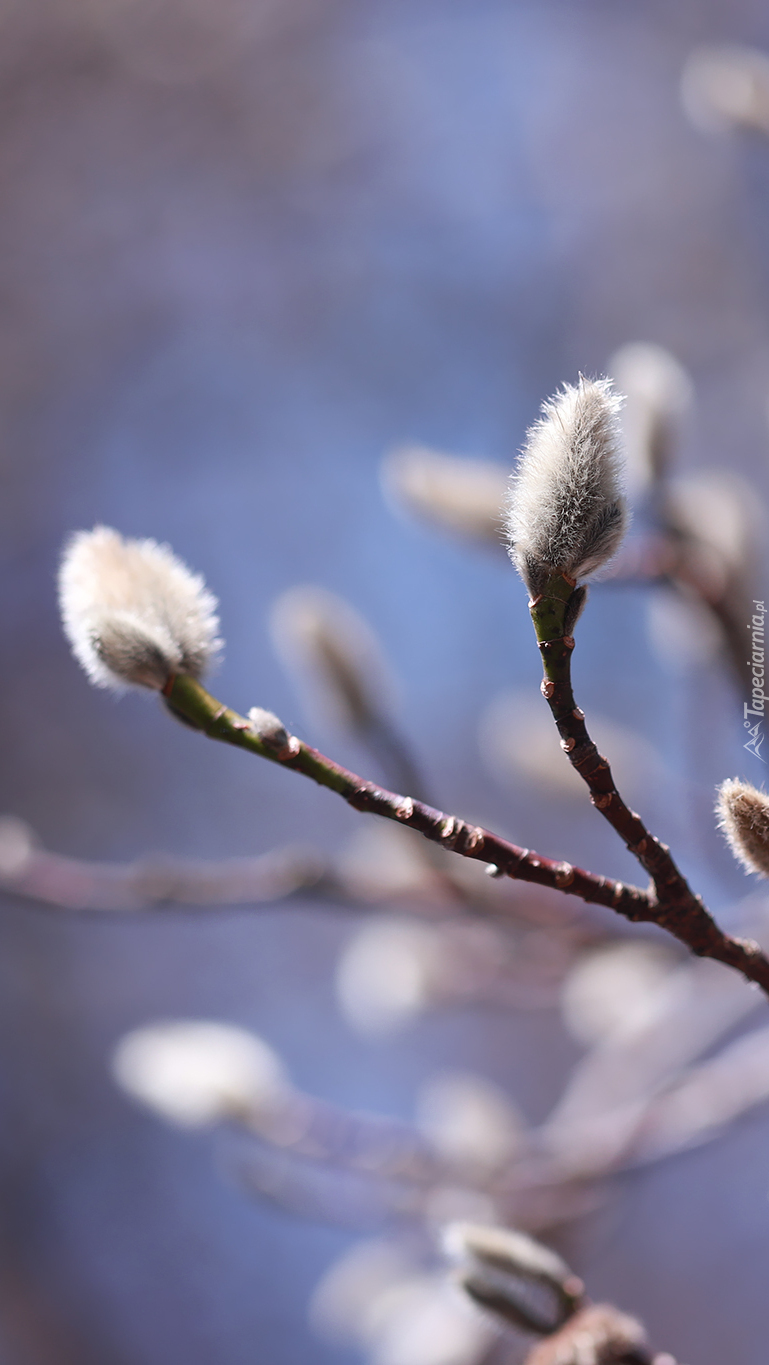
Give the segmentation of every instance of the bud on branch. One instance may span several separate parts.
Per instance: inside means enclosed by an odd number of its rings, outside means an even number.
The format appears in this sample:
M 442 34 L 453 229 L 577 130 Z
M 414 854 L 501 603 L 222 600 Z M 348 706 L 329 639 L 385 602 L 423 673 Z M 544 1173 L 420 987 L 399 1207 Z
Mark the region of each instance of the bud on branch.
M 569 385 L 542 406 L 543 417 L 530 429 L 509 492 L 507 514 L 510 554 L 533 598 L 543 591 L 547 579 L 557 572 L 575 580 L 588 576 L 603 566 L 617 550 L 626 525 L 627 515 L 621 483 L 622 466 L 618 414 L 623 399 L 612 392 L 610 379 L 590 380 L 580 377 L 577 387 Z
M 93 684 L 121 690 L 127 686 L 140 686 L 162 691 L 170 676 L 180 671 L 199 679 L 215 660 L 222 643 L 217 637 L 216 599 L 206 588 L 203 577 L 193 574 L 168 546 L 150 540 L 129 540 L 108 527 L 95 527 L 93 531 L 76 533 L 64 551 L 59 577 L 59 597 L 65 634 L 79 663 Z
M 736 778 L 724 781 L 719 788 L 716 809 L 719 825 L 736 859 L 750 872 L 754 872 L 764 877 L 769 877 L 769 797 L 751 785 Z

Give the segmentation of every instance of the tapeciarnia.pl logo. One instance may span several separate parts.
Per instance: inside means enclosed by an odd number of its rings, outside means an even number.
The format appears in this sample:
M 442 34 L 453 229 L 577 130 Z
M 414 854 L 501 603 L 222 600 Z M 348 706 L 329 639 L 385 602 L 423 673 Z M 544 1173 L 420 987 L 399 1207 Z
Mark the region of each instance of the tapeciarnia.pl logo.
M 764 691 L 765 669 L 764 622 L 766 613 L 763 601 L 753 600 L 753 605 L 756 610 L 746 628 L 752 632 L 751 640 L 752 646 L 751 658 L 747 661 L 752 670 L 752 682 L 751 701 L 744 704 L 744 728 L 748 730 L 750 738 L 743 747 L 765 763 L 765 760 L 759 751 L 765 737 L 762 728 L 765 712 L 766 697 Z M 755 723 L 751 724 L 751 717 L 755 717 Z

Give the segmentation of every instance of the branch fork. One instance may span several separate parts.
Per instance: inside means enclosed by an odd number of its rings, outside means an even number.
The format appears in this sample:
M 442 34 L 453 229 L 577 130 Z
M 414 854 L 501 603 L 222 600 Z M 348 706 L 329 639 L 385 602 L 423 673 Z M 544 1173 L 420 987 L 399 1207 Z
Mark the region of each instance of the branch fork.
M 617 790 L 608 761 L 601 755 L 588 733 L 583 710 L 576 705 L 571 682 L 571 659 L 575 641 L 567 632 L 569 622 L 575 620 L 574 596 L 585 591 L 575 587 L 572 577 L 556 571 L 551 574 L 542 593 L 531 599 L 529 606 L 543 661 L 544 677 L 540 688 L 549 705 L 561 739 L 561 747 L 589 789 L 591 801 L 617 833 L 651 878 L 652 885 L 627 918 L 655 922 L 683 941 L 696 955 L 713 957 L 736 968 L 769 993 L 769 962 L 755 942 L 728 937 L 716 924 L 675 863 L 668 846 L 652 835 L 637 812 L 630 810 Z M 626 914 L 618 898 L 615 908 Z
M 557 633 L 574 590 L 564 575 L 557 575 L 551 591 L 531 604 L 536 628 L 548 630 L 546 640 L 552 647 L 543 653 L 548 699 L 563 741 L 575 740 L 566 753 L 588 785 L 595 803 L 653 879 L 647 891 L 520 847 L 487 830 L 404 795 L 393 793 L 364 779 L 288 733 L 274 714 L 255 707 L 247 720 L 217 700 L 194 678 L 183 673 L 171 676 L 162 692 L 170 712 L 211 738 L 244 749 L 308 777 L 338 794 L 357 811 L 376 814 L 418 831 L 427 839 L 461 856 L 484 862 L 498 875 L 543 885 L 613 909 L 632 922 L 651 921 L 670 931 L 699 956 L 711 957 L 737 969 L 769 993 L 769 962 L 757 944 L 724 935 L 686 882 L 664 845 L 650 834 L 637 814 L 629 810 L 615 788 L 608 763 L 598 753 L 585 727 L 583 714 L 573 701 L 569 668 L 572 647 Z M 598 760 L 588 769 L 583 765 L 592 754 Z

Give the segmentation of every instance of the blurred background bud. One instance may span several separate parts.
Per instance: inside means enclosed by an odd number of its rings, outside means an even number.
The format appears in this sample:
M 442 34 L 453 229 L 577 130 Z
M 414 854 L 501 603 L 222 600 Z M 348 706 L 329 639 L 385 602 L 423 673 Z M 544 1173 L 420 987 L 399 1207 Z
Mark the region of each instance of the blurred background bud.
M 421 1087 L 417 1102 L 417 1125 L 436 1152 L 449 1163 L 475 1171 L 480 1177 L 503 1168 L 520 1149 L 526 1128 L 517 1110 L 500 1087 L 477 1074 L 446 1071 L 433 1076 Z
M 714 660 L 724 645 L 723 630 L 709 608 L 692 593 L 685 594 L 675 589 L 657 588 L 648 597 L 646 608 L 646 628 L 650 646 L 656 658 L 670 673 L 681 674 Z
M 430 525 L 479 543 L 500 547 L 503 542 L 503 506 L 507 493 L 510 469 L 505 465 L 453 456 L 419 445 L 404 445 L 391 450 L 382 461 L 381 480 L 385 495 L 396 509 L 405 510 Z
M 391 704 L 394 688 L 388 665 L 376 636 L 362 617 L 348 602 L 323 588 L 310 585 L 291 588 L 276 600 L 271 613 L 271 633 L 277 653 L 297 684 L 308 713 L 337 728 L 354 732 L 365 731 L 378 723 Z
M 25 822 L 13 816 L 0 817 L 0 879 L 11 882 L 24 874 L 36 847 L 33 832 Z
M 451 974 L 451 963 L 442 945 L 440 933 L 428 926 L 408 920 L 378 918 L 373 922 L 365 924 L 351 940 L 341 955 L 336 972 L 336 993 L 343 1014 L 352 1027 L 363 1034 L 383 1035 L 402 1027 L 420 1013 L 441 991 L 442 982 Z
M 175 1021 L 146 1026 L 124 1036 L 113 1054 L 112 1072 L 119 1085 L 126 1093 L 173 1123 L 188 1126 L 204 1125 L 266 1105 L 270 1106 L 285 1093 L 288 1084 L 281 1061 L 272 1049 L 257 1036 L 231 1025 L 212 1022 Z
M 667 516 L 673 527 L 700 547 L 696 565 L 696 573 L 711 598 L 722 595 L 734 578 L 741 579 L 754 573 L 764 520 L 758 491 L 743 478 L 729 471 L 704 470 L 683 475 L 670 483 L 667 496 Z
M 675 560 L 668 574 L 686 601 L 696 598 L 711 612 L 711 631 L 702 631 L 706 648 L 710 648 L 714 628 L 731 666 L 734 677 L 742 689 L 748 684 L 749 670 L 745 655 L 745 631 L 757 568 L 762 561 L 762 545 L 766 519 L 760 496 L 752 484 L 730 472 L 707 470 L 680 477 L 666 486 L 664 504 L 661 511 L 669 533 Z
M 331 1341 L 364 1349 L 370 1365 L 474 1365 L 482 1359 L 494 1338 L 494 1331 L 467 1307 L 440 1275 L 427 1273 L 415 1247 L 379 1240 L 359 1244 L 337 1261 L 321 1280 L 311 1301 L 310 1320 L 318 1334 Z
M 548 709 L 541 699 L 528 692 L 501 693 L 486 709 L 479 724 L 479 740 L 481 755 L 489 772 L 506 786 L 531 787 L 541 793 L 586 800 L 585 783 L 566 760 Z M 600 751 L 609 759 L 618 786 L 627 800 L 637 805 L 664 774 L 664 765 L 652 745 L 629 727 L 590 712 L 590 732 Z
M 426 855 L 424 838 L 416 832 L 382 821 L 361 826 L 347 842 L 335 863 L 336 871 L 351 896 L 367 902 L 426 895 L 436 883 L 435 873 Z
M 386 1239 L 374 1239 L 359 1243 L 332 1264 L 315 1289 L 310 1305 L 310 1323 L 322 1337 L 337 1343 L 356 1344 L 369 1339 L 376 1314 L 376 1304 L 380 1297 L 394 1286 L 408 1282 L 420 1264 L 413 1248 Z
M 682 422 L 692 402 L 693 391 L 690 377 L 672 354 L 660 346 L 648 343 L 628 343 L 613 354 L 608 367 L 625 399 L 621 417 L 625 445 L 627 482 L 630 494 L 641 494 L 654 485 L 667 471 L 675 454 Z
M 769 58 L 757 49 L 735 45 L 704 46 L 694 51 L 686 62 L 682 75 L 681 92 L 684 109 L 694 126 L 709 132 L 740 126 L 769 134 Z
M 660 1015 L 665 1006 L 665 995 L 660 989 L 680 963 L 674 952 L 658 944 L 637 942 L 613 944 L 581 955 L 565 980 L 562 997 L 562 1012 L 567 1028 L 578 1041 L 589 1046 L 642 1029 Z
M 494 1329 L 482 1319 L 442 1276 L 423 1276 L 391 1291 L 380 1303 L 380 1325 L 369 1356 L 370 1365 L 478 1365 L 484 1359 L 495 1336 Z
M 520 1329 L 541 1334 L 553 1333 L 572 1315 L 581 1302 L 584 1286 L 557 1254 L 526 1234 L 510 1229 L 466 1223 L 455 1223 L 444 1230 L 443 1245 L 446 1255 L 457 1265 L 461 1284 L 472 1299 Z
M 423 1012 L 467 1007 L 540 1009 L 556 1006 L 564 976 L 586 945 L 605 938 L 603 933 L 548 918 L 541 924 L 536 922 L 541 907 L 526 900 L 504 900 L 498 882 L 483 876 L 483 889 L 491 888 L 489 899 L 469 902 L 481 914 L 500 912 L 505 921 L 498 925 L 461 914 L 463 908 L 450 901 L 451 918 L 446 917 L 447 903 L 431 893 L 415 901 L 413 894 L 404 898 L 409 910 L 418 912 L 417 920 L 384 915 L 355 927 L 342 951 L 337 972 L 337 998 L 349 1024 L 364 1034 L 395 1032 L 411 1023 Z

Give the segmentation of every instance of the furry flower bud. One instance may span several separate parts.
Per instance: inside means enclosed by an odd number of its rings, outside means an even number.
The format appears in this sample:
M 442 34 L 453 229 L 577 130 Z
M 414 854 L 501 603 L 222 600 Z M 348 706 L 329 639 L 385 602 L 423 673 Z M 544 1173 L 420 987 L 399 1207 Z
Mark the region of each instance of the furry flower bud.
M 171 674 L 182 671 L 199 678 L 215 658 L 222 643 L 217 639 L 216 599 L 206 588 L 203 578 L 192 573 L 168 546 L 153 541 L 124 539 L 115 531 L 103 526 L 75 534 L 64 551 L 59 577 L 59 598 L 65 634 L 79 663 L 95 686 L 121 688 L 131 684 L 161 691 Z
M 556 571 L 576 580 L 594 573 L 610 559 L 619 546 L 626 524 L 626 509 L 622 486 L 621 442 L 618 415 L 623 399 L 612 392 L 610 379 L 591 380 L 581 377 L 577 386 L 564 385 L 564 389 L 542 405 L 543 416 L 530 428 L 509 492 L 506 518 L 510 555 L 534 598 L 543 590 L 546 579 Z
M 735 778 L 724 781 L 719 788 L 716 809 L 719 825 L 736 859 L 750 872 L 755 872 L 764 877 L 769 877 L 769 796 L 747 783 Z

